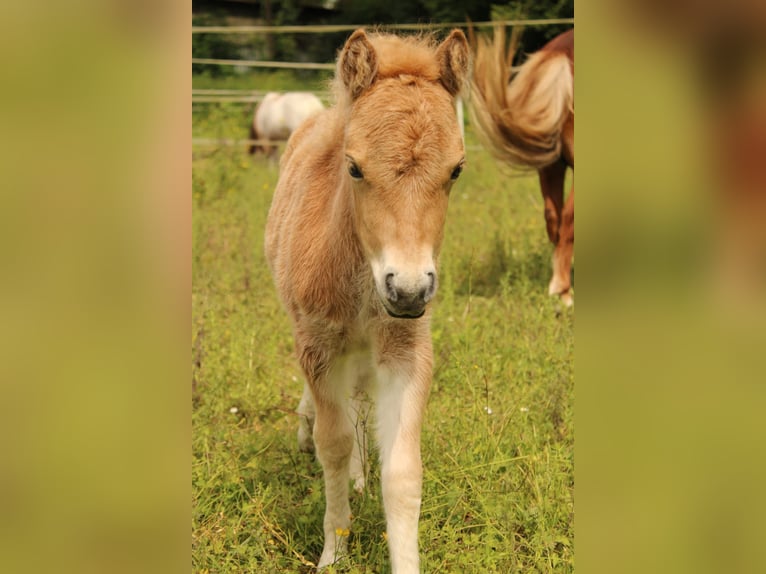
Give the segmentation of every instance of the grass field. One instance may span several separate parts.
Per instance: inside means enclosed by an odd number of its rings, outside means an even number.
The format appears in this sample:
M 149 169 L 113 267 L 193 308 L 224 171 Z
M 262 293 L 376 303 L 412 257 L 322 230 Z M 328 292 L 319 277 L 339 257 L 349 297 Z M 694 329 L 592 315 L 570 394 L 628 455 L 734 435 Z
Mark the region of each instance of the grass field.
M 440 289 L 433 304 L 434 380 L 422 440 L 424 480 L 420 527 L 421 567 L 424 572 L 487 573 L 572 572 L 574 568 L 573 528 L 573 473 L 574 313 L 547 295 L 551 249 L 545 233 L 540 194 L 535 176 L 512 176 L 478 147 L 469 126 L 466 170 L 452 191 L 440 267 Z M 192 565 L 194 572 L 309 572 L 321 552 L 324 503 L 321 469 L 314 457 L 296 450 L 297 406 L 303 382 L 293 351 L 289 322 L 279 303 L 263 256 L 263 230 L 278 172 L 276 165 L 262 158 L 252 159 L 240 148 L 195 148 L 193 164 L 193 235 L 192 358 L 193 362 Z M 352 497 L 353 522 L 349 543 L 349 557 L 327 572 L 376 573 L 389 571 L 378 469 L 373 463 L 366 493 Z M 243 106 L 221 105 L 193 115 L 194 137 L 246 137 L 249 113 Z

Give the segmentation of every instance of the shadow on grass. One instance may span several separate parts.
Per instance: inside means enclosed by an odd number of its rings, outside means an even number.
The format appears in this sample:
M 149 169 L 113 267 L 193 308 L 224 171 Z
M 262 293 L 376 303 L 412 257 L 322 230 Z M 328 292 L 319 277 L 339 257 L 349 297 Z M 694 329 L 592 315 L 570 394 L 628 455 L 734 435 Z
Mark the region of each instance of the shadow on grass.
M 528 245 L 520 246 L 520 254 L 497 236 L 487 250 L 462 260 L 455 271 L 456 293 L 460 295 L 471 294 L 486 297 L 497 296 L 505 286 L 513 288 L 524 286 L 538 286 L 543 290 L 547 289 L 551 271 L 550 264 L 552 246 L 545 245 L 541 247 Z

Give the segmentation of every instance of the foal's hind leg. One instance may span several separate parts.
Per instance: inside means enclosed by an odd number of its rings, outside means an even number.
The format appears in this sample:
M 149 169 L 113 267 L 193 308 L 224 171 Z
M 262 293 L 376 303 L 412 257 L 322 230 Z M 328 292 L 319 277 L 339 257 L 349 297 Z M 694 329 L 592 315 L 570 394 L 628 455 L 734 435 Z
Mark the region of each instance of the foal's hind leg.
M 313 429 L 316 415 L 314 404 L 308 383 L 304 384 L 303 394 L 298 407 L 297 412 L 299 416 L 298 439 L 298 445 L 300 451 L 309 453 L 314 452 Z
M 354 490 L 360 494 L 365 488 L 367 472 L 369 467 L 367 452 L 368 450 L 367 426 L 370 408 L 370 403 L 362 391 L 358 390 L 355 394 L 351 402 L 351 418 L 355 433 L 354 442 L 350 464 L 350 476 L 354 483 Z
M 367 472 L 369 467 L 367 455 L 367 426 L 370 408 L 369 401 L 360 389 L 355 394 L 351 402 L 350 413 L 351 420 L 354 431 L 354 446 L 350 463 L 350 475 L 354 483 L 354 489 L 361 494 L 365 486 Z M 302 397 L 297 410 L 299 416 L 298 439 L 299 450 L 308 453 L 314 452 L 313 430 L 316 416 L 314 404 L 309 385 L 305 384 Z
M 549 284 L 549 293 L 553 295 L 559 295 L 565 304 L 570 305 L 572 301 L 570 280 L 571 258 L 573 238 L 573 196 L 567 201 L 567 209 L 571 201 L 572 206 L 570 210 L 564 210 L 564 184 L 567 166 L 560 160 L 539 170 L 539 177 L 544 203 L 544 212 L 548 236 L 554 247 L 552 262 L 552 277 Z M 569 233 L 570 229 L 563 221 L 568 215 L 571 210 L 571 242 L 561 231 Z

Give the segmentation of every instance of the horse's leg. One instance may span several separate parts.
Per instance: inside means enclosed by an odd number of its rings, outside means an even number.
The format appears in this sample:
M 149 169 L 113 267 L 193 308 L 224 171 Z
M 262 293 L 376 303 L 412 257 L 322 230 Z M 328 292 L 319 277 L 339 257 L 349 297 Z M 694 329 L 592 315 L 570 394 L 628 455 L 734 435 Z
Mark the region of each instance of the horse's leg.
M 554 247 L 552 262 L 552 277 L 549 284 L 549 293 L 553 295 L 560 295 L 563 299 L 569 290 L 569 274 L 562 265 L 561 244 L 561 231 L 564 190 L 564 184 L 566 172 L 566 164 L 562 161 L 558 161 L 539 170 L 539 179 L 544 202 L 544 214 L 548 236 Z
M 387 526 L 387 534 L 393 574 L 415 574 L 419 572 L 418 531 L 422 483 L 422 472 L 420 446 L 421 427 L 431 380 L 432 362 L 431 345 L 427 322 L 421 322 L 420 331 L 394 341 L 381 343 L 381 348 L 392 347 L 398 356 L 379 356 L 377 407 L 378 439 L 380 448 L 382 489 Z
M 268 156 L 270 165 L 278 167 L 280 159 L 280 144 L 285 144 L 284 140 L 279 142 L 274 142 L 270 149 Z
M 323 335 L 313 338 L 297 330 L 296 339 L 299 360 L 307 378 L 315 410 L 313 437 L 316 455 L 322 466 L 324 478 L 326 507 L 323 521 L 324 543 L 323 551 L 318 564 L 319 568 L 332 564 L 346 551 L 347 531 L 350 525 L 349 484 L 349 464 L 355 436 L 350 414 L 350 399 L 353 381 L 349 380 L 345 361 L 339 360 L 332 342 L 326 346 L 317 342 Z
M 250 127 L 249 136 L 249 140 L 258 140 L 258 135 L 254 123 L 251 123 Z M 257 146 L 254 144 L 250 144 L 248 151 L 249 155 L 254 155 L 257 150 Z
M 313 436 L 317 456 L 323 468 L 326 506 L 323 523 L 324 537 L 324 547 L 317 567 L 321 568 L 337 561 L 346 552 L 348 530 L 350 526 L 349 481 L 349 466 L 354 440 L 354 430 L 349 417 L 348 401 L 339 396 L 333 397 L 320 397 L 315 394 L 316 417 Z M 326 382 L 331 385 L 336 382 L 330 379 Z
M 566 279 L 566 290 L 561 292 L 561 299 L 567 306 L 571 306 L 573 302 L 571 291 L 571 268 L 574 246 L 574 185 L 573 183 L 570 192 L 567 198 L 565 206 L 562 212 L 562 217 L 559 236 L 559 243 L 554 255 L 558 260 L 555 264 Z
M 352 399 L 351 404 L 351 408 L 352 424 L 355 430 L 354 445 L 352 452 L 350 464 L 350 476 L 354 483 L 354 488 L 356 492 L 360 493 L 364 490 L 368 468 L 369 468 L 367 454 L 368 452 L 367 425 L 370 407 L 370 403 L 362 391 L 358 390 Z
M 308 384 L 304 384 L 303 394 L 298 407 L 297 412 L 299 416 L 298 439 L 298 443 L 299 449 L 303 452 L 314 452 L 314 444 L 312 436 L 315 418 L 315 409 L 311 391 Z

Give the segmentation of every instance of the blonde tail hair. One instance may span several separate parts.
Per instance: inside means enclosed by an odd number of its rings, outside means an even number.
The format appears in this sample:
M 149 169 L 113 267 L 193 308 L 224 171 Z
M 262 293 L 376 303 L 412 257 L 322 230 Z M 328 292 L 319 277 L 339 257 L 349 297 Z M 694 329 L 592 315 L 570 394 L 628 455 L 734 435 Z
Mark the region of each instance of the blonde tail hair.
M 573 77 L 568 56 L 562 52 L 540 51 L 534 53 L 512 74 L 512 62 L 519 36 L 515 28 L 512 34 L 509 51 L 505 47 L 505 28 L 496 26 L 493 41 L 481 36 L 476 43 L 470 106 L 471 119 L 480 140 L 498 159 L 508 162 L 515 167 L 541 168 L 556 161 L 561 153 L 561 132 L 569 114 L 573 112 Z

